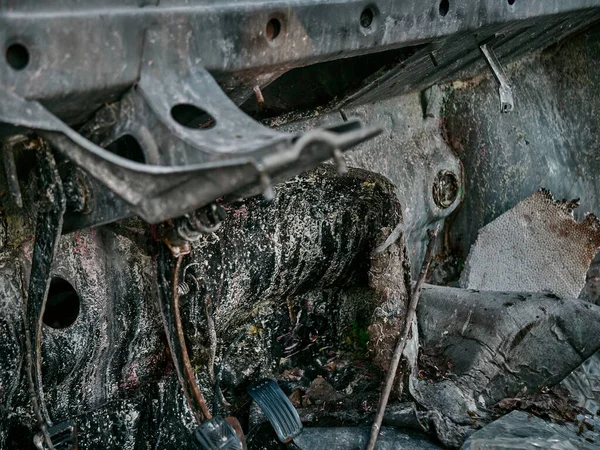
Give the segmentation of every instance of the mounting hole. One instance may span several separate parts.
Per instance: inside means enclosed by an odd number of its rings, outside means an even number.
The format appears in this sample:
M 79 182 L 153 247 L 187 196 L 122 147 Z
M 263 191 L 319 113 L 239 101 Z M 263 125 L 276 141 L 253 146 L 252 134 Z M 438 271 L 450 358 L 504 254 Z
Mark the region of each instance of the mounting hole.
M 9 65 L 15 70 L 23 70 L 29 64 L 30 58 L 29 52 L 27 48 L 22 44 L 18 43 L 13 43 L 7 47 L 6 52 L 6 60 Z
M 442 16 L 446 16 L 449 11 L 450 5 L 449 0 L 441 0 L 439 6 L 439 14 Z
M 74 288 L 70 283 L 63 279 L 55 276 L 51 281 L 49 289 L 47 302 L 43 317 L 43 323 L 48 326 L 55 329 L 63 329 L 68 327 L 74 323 L 78 316 L 80 311 L 80 300 L 78 295 Z
M 136 138 L 129 134 L 125 134 L 120 137 L 104 148 L 112 153 L 135 162 L 142 163 L 146 163 L 145 155 L 139 143 Z
M 360 24 L 362 28 L 370 28 L 373 22 L 374 16 L 374 12 L 369 6 L 362 11 L 360 18 Z
M 268 40 L 274 40 L 280 35 L 281 29 L 281 24 L 280 20 L 276 18 L 271 18 L 268 22 L 266 26 L 266 36 Z
M 174 120 L 181 125 L 188 128 L 205 130 L 214 128 L 216 125 L 216 120 L 207 112 L 191 104 L 178 104 L 171 109 L 171 115 Z
M 510 6 L 514 5 L 515 1 L 516 0 L 507 0 L 509 5 L 512 5 Z
M 455 201 L 459 194 L 459 182 L 458 178 L 454 172 L 447 170 L 441 170 L 437 175 L 434 181 L 432 191 L 433 200 L 440 209 L 448 209 Z

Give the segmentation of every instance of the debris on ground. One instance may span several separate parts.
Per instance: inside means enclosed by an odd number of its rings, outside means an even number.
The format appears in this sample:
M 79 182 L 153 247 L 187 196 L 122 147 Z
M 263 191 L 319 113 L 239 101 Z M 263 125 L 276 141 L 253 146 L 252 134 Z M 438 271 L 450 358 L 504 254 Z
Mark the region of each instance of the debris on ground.
M 481 229 L 477 241 L 471 250 L 461 280 L 463 287 L 484 290 L 515 291 L 525 290 L 563 298 L 578 298 L 585 287 L 589 268 L 600 246 L 600 223 L 595 215 L 588 213 L 581 222 L 574 221 L 573 212 L 578 205 L 578 200 L 556 201 L 548 190 L 541 189 Z M 549 383 L 562 381 L 560 385 L 544 392 L 536 389 L 525 399 L 518 396 L 502 400 L 498 405 L 503 409 L 511 406 L 530 411 L 537 415 L 555 420 L 571 420 L 583 410 L 596 414 L 600 407 L 600 352 L 591 355 L 570 373 L 561 379 L 549 377 Z M 563 314 L 556 316 L 557 324 L 571 319 Z M 531 325 L 528 333 L 540 327 Z M 546 352 L 551 351 L 546 340 L 545 345 Z M 560 339 L 566 338 L 559 331 L 557 335 Z M 578 327 L 579 319 L 570 326 Z M 591 339 L 591 334 L 583 334 L 587 339 Z M 543 314 L 549 313 L 544 306 Z M 553 331 L 561 329 L 558 324 Z M 564 361 L 567 355 L 561 355 Z
M 425 410 L 436 411 L 456 425 L 479 427 L 493 419 L 492 408 L 501 400 L 516 396 L 525 389 L 529 392 L 535 392 L 559 382 L 600 347 L 600 307 L 577 299 L 559 299 L 552 295 L 539 293 L 488 292 L 436 286 L 425 286 L 418 312 L 421 346 L 452 364 L 452 373 L 447 372 L 442 379 L 433 382 L 423 376 L 411 378 L 411 395 Z M 447 438 L 456 439 L 450 433 Z M 587 336 L 584 341 L 579 336 Z M 450 440 L 443 443 L 451 445 Z
M 576 425 L 558 424 L 546 421 L 533 415 L 520 411 L 513 411 L 476 432 L 466 441 L 461 450 L 526 450 L 533 449 L 556 450 L 593 450 L 598 449 L 595 439 L 578 432 Z
M 360 450 L 364 448 L 368 440 L 370 429 L 366 427 L 338 428 L 333 427 L 329 428 L 310 428 L 305 430 L 304 433 L 293 441 L 301 450 L 331 449 L 342 450 Z M 442 448 L 431 442 L 427 437 L 422 434 L 390 427 L 382 427 L 379 438 L 375 450 L 438 450 Z
M 557 385 L 552 387 L 543 387 L 536 392 L 528 393 L 526 389 L 512 397 L 508 397 L 501 400 L 496 404 L 494 408 L 501 416 L 513 410 L 520 410 L 528 412 L 542 418 L 550 420 L 557 423 L 571 422 L 575 422 L 579 414 L 584 414 L 588 411 L 577 405 L 577 401 L 571 397 L 570 392 L 561 386 Z

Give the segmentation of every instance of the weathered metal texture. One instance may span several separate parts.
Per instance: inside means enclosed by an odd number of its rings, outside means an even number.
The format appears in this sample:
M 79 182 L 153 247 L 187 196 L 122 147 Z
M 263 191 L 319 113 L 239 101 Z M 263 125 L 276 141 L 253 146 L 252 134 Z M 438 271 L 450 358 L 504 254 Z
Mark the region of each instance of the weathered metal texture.
M 336 176 L 334 169 L 326 167 L 277 187 L 275 200 L 269 204 L 258 198 L 226 206 L 231 211 L 221 230 L 195 243 L 193 256 L 183 263 L 200 262 L 188 270 L 203 286 L 200 292 L 195 288 L 182 298 L 182 316 L 197 377 L 205 393 L 212 391 L 205 368 L 207 340 L 204 309 L 207 299 L 212 303 L 218 337 L 225 347 L 256 314 L 277 315 L 279 319 L 257 324 L 263 330 L 246 337 L 243 351 L 232 354 L 221 384 L 231 396 L 235 389 L 255 380 L 278 359 L 276 336 L 287 332 L 289 323 L 278 320 L 288 316 L 290 304 L 304 317 L 310 317 L 314 308 L 329 318 L 322 318 L 318 338 L 341 342 L 344 328 L 371 307 L 363 296 L 353 304 L 342 304 L 343 295 L 335 294 L 367 283 L 361 274 L 376 235 L 382 227 L 395 227 L 402 218 L 392 185 L 381 176 L 354 169 L 344 176 Z M 169 359 L 156 299 L 157 291 L 151 257 L 146 254 L 147 246 L 140 246 L 103 228 L 63 235 L 52 274 L 70 282 L 80 297 L 80 314 L 71 326 L 61 329 L 44 326 L 42 344 L 43 381 L 50 414 L 55 421 L 72 418 L 78 422 L 80 448 L 161 448 L 166 447 L 191 448 L 193 424 Z M 27 274 L 32 247 L 28 242 L 17 249 L 4 248 L 6 262 L 0 285 L 4 287 L 6 310 L 0 321 L 7 333 L 2 342 L 3 385 L 0 433 L 13 443 L 19 433 L 25 443 L 28 435 L 16 425 L 33 426 L 23 377 L 17 376 L 24 351 L 21 344 L 22 285 L 10 260 L 20 260 Z M 310 297 L 316 303 L 305 303 Z
M 36 224 L 35 239 L 32 256 L 25 312 L 25 340 L 27 349 L 26 358 L 26 370 L 31 402 L 42 433 L 42 439 L 52 448 L 52 441 L 47 428 L 53 425 L 45 400 L 42 373 L 42 341 L 43 319 L 46 308 L 52 268 L 56 251 L 62 231 L 63 217 L 66 207 L 65 195 L 61 181 L 54 158 L 48 145 L 41 141 L 37 143 L 36 152 L 38 156 L 39 189 L 40 193 Z
M 152 224 L 178 216 L 207 204 L 222 196 L 253 186 L 271 189 L 271 180 L 281 181 L 313 167 L 334 155 L 378 134 L 377 128 L 364 129 L 356 122 L 314 131 L 301 136 L 292 136 L 274 131 L 261 125 L 240 111 L 220 89 L 212 77 L 200 67 L 195 67 L 188 57 L 175 57 L 156 42 L 162 37 L 153 35 L 154 45 L 147 45 L 138 89 L 132 89 L 131 98 L 123 99 L 127 117 L 115 116 L 114 107 L 100 113 L 100 119 L 87 126 L 106 138 L 114 128 L 116 138 L 126 132 L 138 138 L 146 160 L 155 164 L 144 164 L 113 153 L 87 139 L 53 115 L 39 103 L 28 101 L 5 90 L 0 93 L 3 107 L 0 111 L 0 122 L 35 131 L 53 144 L 56 148 L 130 206 L 130 210 Z M 207 131 L 188 122 L 201 118 L 204 113 L 215 121 Z M 89 226 L 114 220 L 111 216 L 94 219 L 94 214 L 87 214 Z M 185 120 L 178 118 L 177 108 L 192 112 Z M 138 100 L 135 108 L 128 101 L 132 98 Z
M 583 363 L 564 379 L 561 381 L 560 385 L 568 390 L 571 396 L 577 401 L 578 405 L 584 408 L 593 415 L 600 416 L 600 352 L 597 352 Z
M 382 135 L 357 147 L 356 151 L 344 155 L 349 167 L 358 167 L 380 173 L 390 179 L 396 187 L 396 194 L 402 206 L 404 221 L 404 233 L 414 277 L 418 272 L 427 241 L 426 230 L 437 226 L 458 207 L 464 194 L 462 164 L 442 138 L 442 119 L 443 91 L 437 86 L 421 94 L 415 93 L 399 97 L 395 97 L 375 103 L 342 109 L 347 117 L 358 117 L 366 124 L 380 124 L 384 129 Z M 286 124 L 283 128 L 295 132 L 334 122 L 340 116 L 336 113 Z M 446 201 L 440 206 L 436 201 L 434 190 L 440 195 L 439 174 L 451 174 L 456 180 L 456 186 L 444 186 L 443 190 Z M 450 187 L 454 192 L 445 192 Z
M 465 83 L 456 83 L 454 92 L 447 98 L 445 123 L 448 141 L 465 165 L 465 182 L 468 193 L 449 230 L 451 247 L 466 256 L 477 235 L 478 230 L 539 188 L 547 188 L 558 198 L 579 198 L 580 207 L 574 213 L 579 221 L 587 211 L 600 211 L 599 195 L 600 187 L 597 175 L 600 168 L 597 157 L 600 147 L 597 137 L 600 129 L 600 122 L 595 106 L 600 100 L 600 67 L 598 61 L 598 43 L 600 39 L 600 29 L 595 27 L 555 48 L 551 48 L 540 56 L 509 65 L 506 70 L 514 85 L 517 105 L 514 114 L 499 116 L 492 110 L 497 101 L 491 80 L 480 79 Z M 581 404 L 595 414 L 600 404 L 600 393 L 597 388 L 600 356 L 592 357 L 563 383 Z M 585 288 L 580 294 L 583 299 L 598 304 L 600 299 L 597 287 L 598 257 L 589 269 Z
M 392 95 L 400 95 L 416 90 L 421 90 L 435 84 L 473 76 L 479 73 L 487 71 L 487 63 L 480 50 L 480 45 L 484 43 L 499 57 L 501 65 L 517 60 L 525 55 L 547 47 L 599 20 L 600 16 L 597 11 L 592 10 L 533 19 L 522 22 L 497 23 L 473 32 L 458 33 L 446 39 L 429 44 L 420 49 L 413 55 L 387 70 L 381 70 L 366 79 L 362 87 L 335 104 L 337 108 L 383 100 Z
M 205 69 L 219 73 L 224 85 L 254 78 L 254 88 L 296 64 L 418 44 L 436 41 L 393 69 L 373 76 L 361 90 L 337 105 L 357 104 L 423 88 L 454 76 L 462 70 L 474 73 L 482 68 L 477 46 L 484 40 L 512 58 L 524 49 L 530 51 L 545 45 L 598 19 L 593 0 L 582 0 L 574 4 L 497 5 L 478 0 L 469 5 L 406 3 L 399 5 L 389 0 L 373 5 L 351 2 L 340 5 L 307 1 L 281 11 L 281 5 L 235 3 L 218 5 L 124 5 L 101 14 L 84 7 L 68 14 L 62 1 L 36 8 L 33 3 L 6 6 L 0 16 L 5 21 L 7 66 L 0 70 L 0 80 L 4 80 L 0 113 L 3 136 L 35 129 L 96 179 L 90 186 L 100 207 L 68 218 L 66 230 L 102 224 L 136 213 L 151 223 L 181 215 L 222 196 L 254 186 L 268 188 L 270 180 L 292 176 L 330 157 L 336 149 L 344 150 L 374 135 L 372 130 L 341 128 L 314 132 L 296 143 L 293 136 L 282 136 L 258 126 L 236 109 Z M 124 136 L 131 136 L 141 144 L 144 161 L 155 167 L 121 159 L 100 148 Z M 175 119 L 175 107 L 192 105 L 213 120 L 210 130 L 189 130 Z M 112 51 L 97 53 L 70 45 L 68 58 L 47 58 L 69 39 L 71 45 L 79 30 L 85 30 L 88 41 L 101 40 Z M 51 113 L 69 122 L 82 123 L 100 106 L 96 100 L 104 93 L 103 105 L 125 95 L 122 102 L 105 108 L 82 130 L 91 143 Z M 236 28 L 223 36 L 228 45 L 214 47 L 214 26 L 220 23 L 225 31 L 235 22 Z M 323 27 L 323 18 L 334 9 L 339 13 Z M 38 23 L 52 13 L 53 20 L 42 27 Z M 201 39 L 199 30 L 212 33 L 211 39 Z M 420 27 L 419 20 L 432 20 L 432 26 Z M 39 53 L 40 41 L 53 48 Z M 416 20 L 414 27 L 401 26 L 411 19 Z M 105 23 L 111 23 L 111 34 L 106 35 Z M 53 40 L 44 39 L 44 34 L 53 31 Z M 73 65 L 71 78 L 63 75 Z M 329 39 L 315 39 L 314 32 Z M 478 10 L 478 15 L 464 13 Z
M 176 0 L 159 2 L 141 0 L 115 4 L 103 3 L 102 7 L 62 0 L 42 4 L 34 1 L 5 2 L 0 9 L 0 42 L 21 45 L 25 50 L 28 64 L 21 71 L 4 65 L 0 71 L 0 84 L 18 95 L 41 101 L 63 119 L 79 121 L 85 110 L 89 113 L 110 99 L 115 99 L 138 80 L 142 55 L 153 31 L 165 32 L 163 47 L 188 56 L 213 72 L 239 73 L 236 79 L 266 83 L 284 69 L 330 59 L 433 41 L 463 31 L 470 31 L 499 23 L 519 21 L 600 6 L 597 0 L 517 2 L 513 4 L 488 0 L 471 0 L 460 2 L 401 2 L 382 0 L 372 3 L 356 0 L 340 2 L 303 0 L 290 5 L 280 2 L 185 2 Z M 372 18 L 368 23 L 360 19 L 367 9 Z
M 412 393 L 421 404 L 439 411 L 460 425 L 473 421 L 467 411 L 475 412 L 483 418 L 496 402 L 525 388 L 530 392 L 535 392 L 543 386 L 550 386 L 559 382 L 582 362 L 600 348 L 600 306 L 574 299 L 559 299 L 554 294 L 531 293 L 482 292 L 444 287 L 429 286 L 424 289 L 418 312 L 421 343 L 423 347 L 436 349 L 452 362 L 454 377 L 432 384 L 417 380 L 413 381 Z
M 451 226 L 450 233 L 453 242 L 465 256 L 476 239 L 479 229 L 542 187 L 550 190 L 557 199 L 579 198 L 580 206 L 574 214 L 579 221 L 587 211 L 600 211 L 600 182 L 596 175 L 600 169 L 597 155 L 600 148 L 597 137 L 600 126 L 600 119 L 594 106 L 600 101 L 600 63 L 598 57 L 598 43 L 600 39 L 600 29 L 596 27 L 577 37 L 547 51 L 540 56 L 509 65 L 506 70 L 515 90 L 516 107 L 512 114 L 502 115 L 497 114 L 497 93 L 492 79 L 481 78 L 455 83 L 446 103 L 444 122 L 448 142 L 465 166 L 465 188 L 468 193 Z

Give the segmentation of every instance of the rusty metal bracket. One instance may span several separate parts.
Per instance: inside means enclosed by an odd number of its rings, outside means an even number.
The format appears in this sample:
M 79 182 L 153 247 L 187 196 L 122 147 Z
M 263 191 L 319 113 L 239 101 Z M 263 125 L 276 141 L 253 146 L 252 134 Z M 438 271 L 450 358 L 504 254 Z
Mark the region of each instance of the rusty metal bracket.
M 514 108 L 513 92 L 505 72 L 491 46 L 491 42 L 480 45 L 480 50 L 484 57 L 499 85 L 500 107 L 502 113 L 506 113 L 511 112 Z
M 148 30 L 139 80 L 119 101 L 103 108 L 82 128 L 77 131 L 65 124 L 39 103 L 26 100 L 0 87 L 0 123 L 7 123 L 34 130 L 77 165 L 86 170 L 97 182 L 129 207 L 129 214 L 136 214 L 151 224 L 183 215 L 209 204 L 218 198 L 257 188 L 270 196 L 272 183 L 285 180 L 332 158 L 341 161 L 341 152 L 380 133 L 378 128 L 363 128 L 358 121 L 348 121 L 339 126 L 312 130 L 300 135 L 286 134 L 263 126 L 242 112 L 227 96 L 209 73 L 190 58 L 188 52 L 174 52 L 163 43 L 168 40 L 166 35 L 177 31 Z M 140 145 L 136 158 L 110 149 L 123 137 Z M 92 211 L 81 226 L 89 226 L 114 220 L 109 210 L 100 218 Z

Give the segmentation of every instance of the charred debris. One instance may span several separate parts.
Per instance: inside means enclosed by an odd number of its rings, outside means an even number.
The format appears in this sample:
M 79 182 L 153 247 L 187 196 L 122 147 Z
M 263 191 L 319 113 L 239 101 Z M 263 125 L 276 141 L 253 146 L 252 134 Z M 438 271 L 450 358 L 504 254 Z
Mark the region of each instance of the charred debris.
M 342 2 L 300 1 L 284 11 L 268 2 L 157 4 L 86 7 L 56 0 L 41 6 L 29 0 L 0 7 L 0 31 L 6 43 L 0 86 L 0 134 L 3 168 L 0 199 L 0 449 L 442 449 L 600 449 L 600 309 L 597 254 L 600 249 L 599 157 L 600 3 L 595 1 L 528 5 L 469 0 L 463 10 L 450 1 L 433 2 Z

